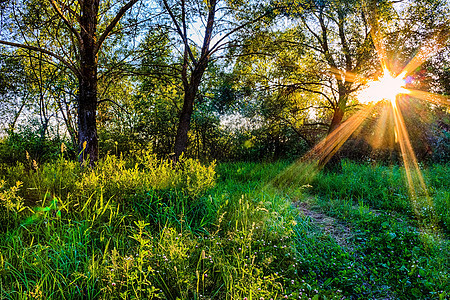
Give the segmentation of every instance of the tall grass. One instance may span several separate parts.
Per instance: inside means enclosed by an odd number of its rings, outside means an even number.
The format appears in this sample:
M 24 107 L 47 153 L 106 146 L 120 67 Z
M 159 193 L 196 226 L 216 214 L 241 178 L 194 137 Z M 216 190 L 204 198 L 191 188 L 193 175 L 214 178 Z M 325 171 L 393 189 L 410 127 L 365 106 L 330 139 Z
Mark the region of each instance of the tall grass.
M 113 299 L 150 298 L 177 299 L 240 299 L 246 297 L 281 297 L 285 291 L 278 266 L 290 264 L 289 248 L 276 247 L 279 240 L 286 240 L 294 225 L 295 214 L 287 199 L 260 189 L 269 168 L 275 171 L 281 166 L 253 166 L 223 165 L 219 176 L 215 176 L 215 163 L 204 166 L 193 160 L 183 159 L 175 168 L 170 161 L 158 160 L 152 155 L 145 154 L 127 159 L 107 155 L 93 170 L 61 157 L 53 163 L 38 165 L 34 162 L 4 168 L 0 214 L 6 222 L 0 238 L 0 272 L 1 298 L 14 299 Z M 239 178 L 240 168 L 248 168 L 244 175 L 247 179 Z
M 288 191 L 273 186 L 273 179 L 290 165 L 286 161 L 271 164 L 237 163 L 203 165 L 194 160 L 184 159 L 175 167 L 171 161 L 159 160 L 146 152 L 127 158 L 108 156 L 101 160 L 93 170 L 68 160 L 62 155 L 55 162 L 42 165 L 31 162 L 1 169 L 0 208 L 0 298 L 11 299 L 303 299 L 333 299 L 367 297 L 446 297 L 448 273 L 444 268 L 449 265 L 439 248 L 448 245 L 431 232 L 424 243 L 424 235 L 408 222 L 400 224 L 388 214 L 407 205 L 401 200 L 395 200 L 395 196 L 383 192 L 386 186 L 401 181 L 400 169 L 390 169 L 394 175 L 387 176 L 369 167 L 349 164 L 344 167 L 345 176 L 337 174 L 320 175 L 309 189 L 292 186 Z M 303 215 L 292 205 L 292 201 L 307 201 L 324 212 L 353 228 L 348 243 L 354 245 L 351 249 L 344 247 L 311 218 Z M 446 173 L 437 166 L 437 170 L 426 179 L 437 183 L 433 193 L 446 187 Z M 359 183 L 359 178 L 367 178 L 374 170 L 373 179 L 377 182 L 361 187 L 348 187 Z M 393 250 L 400 260 L 386 258 Z M 387 213 L 375 216 L 373 208 Z M 405 192 L 399 182 L 397 193 Z M 399 201 L 391 207 L 389 201 Z
M 436 223 L 443 230 L 450 234 L 450 194 L 448 193 L 450 178 L 447 165 L 434 165 L 422 170 L 430 197 L 431 203 L 420 197 L 415 201 L 409 196 L 406 180 L 405 169 L 398 166 L 389 166 L 353 163 L 346 160 L 342 165 L 343 169 L 341 173 L 321 173 L 312 181 L 313 193 L 332 199 L 339 199 L 339 201 L 351 201 L 354 205 L 362 201 L 373 208 L 395 212 L 410 216 L 423 225 L 430 225 Z

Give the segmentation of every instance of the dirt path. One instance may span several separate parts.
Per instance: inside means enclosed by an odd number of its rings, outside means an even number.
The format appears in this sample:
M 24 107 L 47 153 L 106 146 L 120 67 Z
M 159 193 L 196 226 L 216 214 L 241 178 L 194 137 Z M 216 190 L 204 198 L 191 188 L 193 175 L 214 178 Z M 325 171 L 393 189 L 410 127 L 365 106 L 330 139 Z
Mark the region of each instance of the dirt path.
M 304 216 L 311 218 L 312 222 L 320 227 L 326 233 L 333 237 L 340 246 L 346 249 L 351 252 L 354 248 L 353 244 L 349 240 L 352 235 L 352 231 L 350 227 L 340 222 L 336 219 L 318 211 L 311 209 L 311 204 L 308 201 L 304 202 L 298 202 L 294 204 L 300 211 Z

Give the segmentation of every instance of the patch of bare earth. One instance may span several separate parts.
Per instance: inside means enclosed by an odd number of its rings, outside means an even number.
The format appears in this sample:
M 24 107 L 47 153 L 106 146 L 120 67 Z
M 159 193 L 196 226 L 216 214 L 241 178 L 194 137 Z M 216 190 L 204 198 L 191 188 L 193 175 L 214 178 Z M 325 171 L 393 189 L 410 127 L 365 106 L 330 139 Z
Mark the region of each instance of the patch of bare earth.
M 351 252 L 354 248 L 351 242 L 349 242 L 352 235 L 352 231 L 350 227 L 340 222 L 336 219 L 325 214 L 321 212 L 311 209 L 311 204 L 307 202 L 298 202 L 294 204 L 300 211 L 303 215 L 310 218 L 314 224 L 318 225 L 323 231 L 333 237 L 340 246 L 346 249 Z

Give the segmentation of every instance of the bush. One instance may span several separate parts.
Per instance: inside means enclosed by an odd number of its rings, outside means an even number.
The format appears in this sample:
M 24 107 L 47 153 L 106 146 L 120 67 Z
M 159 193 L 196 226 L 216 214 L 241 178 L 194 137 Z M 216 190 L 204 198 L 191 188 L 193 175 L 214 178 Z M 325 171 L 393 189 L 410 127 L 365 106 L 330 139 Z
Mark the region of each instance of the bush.
M 30 159 L 40 163 L 48 162 L 57 159 L 61 148 L 61 144 L 64 143 L 68 148 L 66 154 L 74 159 L 76 150 L 72 148 L 71 142 L 58 136 L 48 137 L 47 135 L 43 137 L 39 130 L 31 126 L 18 127 L 20 128 L 16 131 L 10 131 L 5 139 L 0 142 L 0 163 L 4 163 L 11 165 L 17 162 L 25 163 Z

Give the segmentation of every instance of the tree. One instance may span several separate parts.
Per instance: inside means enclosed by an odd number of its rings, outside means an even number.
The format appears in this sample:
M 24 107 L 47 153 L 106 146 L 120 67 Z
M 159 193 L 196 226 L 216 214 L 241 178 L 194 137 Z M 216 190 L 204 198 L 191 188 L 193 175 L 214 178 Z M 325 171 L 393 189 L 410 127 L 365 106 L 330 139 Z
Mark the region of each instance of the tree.
M 183 103 L 180 113 L 176 136 L 174 144 L 174 161 L 186 150 L 188 142 L 188 134 L 195 103 L 202 80 L 209 63 L 215 54 L 231 46 L 231 37 L 242 29 L 263 19 L 267 15 L 266 11 L 257 16 L 246 20 L 232 17 L 239 11 L 239 3 L 218 0 L 198 1 L 200 0 L 189 1 L 181 0 L 171 3 L 167 0 L 162 0 L 163 6 L 169 17 L 169 21 L 174 31 L 181 41 L 182 47 L 182 63 L 180 73 L 184 92 Z M 202 26 L 203 36 L 200 38 L 198 33 L 193 33 L 188 29 L 196 27 L 198 30 L 199 24 L 203 24 Z M 194 40 L 198 38 L 203 39 L 198 46 Z
M 98 159 L 98 143 L 96 119 L 98 100 L 98 58 L 105 41 L 113 32 L 122 18 L 139 0 L 131 0 L 121 4 L 119 10 L 114 10 L 118 3 L 104 2 L 102 6 L 99 0 L 86 0 L 73 2 L 61 0 L 50 0 L 44 2 L 36 1 L 15 3 L 11 1 L 10 16 L 16 26 L 16 31 L 6 40 L 0 40 L 0 44 L 30 50 L 42 54 L 44 60 L 70 70 L 77 79 L 78 83 L 77 100 L 77 114 L 78 140 L 80 152 L 79 160 L 84 162 L 89 156 L 89 163 L 92 167 Z M 46 34 L 48 39 L 42 44 L 38 38 Z
M 369 77 L 378 71 L 376 60 L 377 60 L 371 34 L 372 27 L 368 19 L 366 8 L 363 1 L 355 1 L 351 0 L 341 1 L 330 0 L 326 1 L 313 1 L 307 0 L 283 10 L 283 14 L 297 23 L 300 29 L 305 35 L 304 48 L 322 70 L 320 79 L 327 84 L 321 86 L 317 86 L 330 106 L 332 113 L 328 132 L 332 131 L 340 125 L 349 106 L 352 94 L 361 88 L 362 84 L 356 81 L 356 76 Z M 303 83 L 300 81 L 295 84 Z

